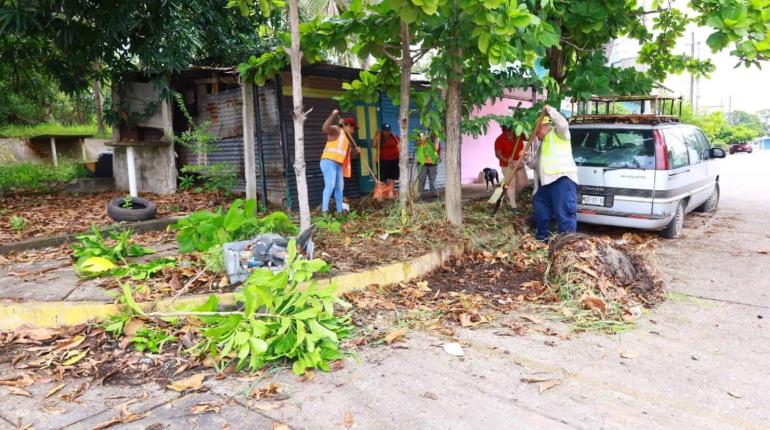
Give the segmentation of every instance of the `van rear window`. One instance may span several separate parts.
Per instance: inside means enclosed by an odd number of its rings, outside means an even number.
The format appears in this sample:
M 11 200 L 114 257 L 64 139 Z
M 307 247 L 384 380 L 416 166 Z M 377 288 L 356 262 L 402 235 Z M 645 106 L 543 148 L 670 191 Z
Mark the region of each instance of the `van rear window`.
M 655 169 L 655 145 L 652 130 L 608 129 L 581 129 L 570 129 L 573 156 L 578 166 L 604 167 L 641 169 Z

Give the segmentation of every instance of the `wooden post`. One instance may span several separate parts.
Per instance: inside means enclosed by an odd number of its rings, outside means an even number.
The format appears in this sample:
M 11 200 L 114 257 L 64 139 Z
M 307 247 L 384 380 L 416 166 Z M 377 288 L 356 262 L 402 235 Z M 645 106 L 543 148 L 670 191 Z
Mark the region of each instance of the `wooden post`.
M 80 140 L 81 146 L 82 156 L 83 162 L 87 162 L 87 151 L 85 142 L 85 138 L 81 138 Z
M 254 140 L 255 134 L 255 121 L 253 84 L 249 82 L 244 82 L 241 87 L 242 96 L 243 124 L 244 160 L 245 177 L 246 185 L 245 190 L 247 199 L 251 199 L 256 198 L 256 180 L 255 157 L 255 144 Z
M 57 155 L 55 138 L 52 136 L 50 139 L 50 144 L 52 156 L 52 159 L 54 166 L 58 166 L 58 159 Z

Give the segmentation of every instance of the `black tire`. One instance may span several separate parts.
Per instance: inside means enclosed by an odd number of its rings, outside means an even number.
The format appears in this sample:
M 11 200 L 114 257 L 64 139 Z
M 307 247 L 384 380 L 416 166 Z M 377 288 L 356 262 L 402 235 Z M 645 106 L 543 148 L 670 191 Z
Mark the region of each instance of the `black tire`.
M 150 201 L 139 197 L 135 197 L 131 199 L 133 208 L 125 208 L 120 206 L 125 202 L 125 197 L 118 197 L 111 200 L 107 205 L 107 213 L 114 221 L 141 221 L 155 218 L 157 211 L 156 205 Z
M 695 210 L 699 212 L 711 212 L 716 210 L 718 206 L 720 195 L 720 190 L 719 185 L 717 182 L 711 196 L 703 203 L 698 207 Z
M 674 239 L 678 237 L 681 233 L 683 229 L 685 214 L 685 202 L 681 201 L 678 205 L 677 209 L 674 216 L 671 221 L 665 229 L 660 232 L 660 236 L 667 239 Z

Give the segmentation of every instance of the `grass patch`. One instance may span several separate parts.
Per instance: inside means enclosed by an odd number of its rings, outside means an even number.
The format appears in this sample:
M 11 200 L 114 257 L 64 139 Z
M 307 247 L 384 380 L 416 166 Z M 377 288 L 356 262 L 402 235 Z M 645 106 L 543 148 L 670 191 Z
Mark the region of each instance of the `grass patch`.
M 32 125 L 16 125 L 12 124 L 0 126 L 0 137 L 23 138 L 34 137 L 34 136 L 54 134 L 59 135 L 91 135 L 96 137 L 97 133 L 97 128 L 96 124 L 80 125 L 65 125 L 57 123 L 43 123 Z M 110 137 L 108 135 L 98 137 Z
M 33 191 L 37 192 L 51 190 L 55 185 L 68 182 L 79 177 L 84 177 L 86 173 L 83 166 L 73 162 L 63 161 L 56 166 L 46 164 L 24 163 L 19 163 L 4 165 L 0 165 L 0 195 Z

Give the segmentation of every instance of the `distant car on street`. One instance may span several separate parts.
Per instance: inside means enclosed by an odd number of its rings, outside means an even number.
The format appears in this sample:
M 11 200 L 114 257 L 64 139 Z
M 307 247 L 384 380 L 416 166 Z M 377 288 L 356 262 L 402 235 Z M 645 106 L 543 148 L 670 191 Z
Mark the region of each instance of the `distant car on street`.
M 734 144 L 730 146 L 729 151 L 730 154 L 734 154 L 740 152 L 752 153 L 753 149 L 751 144 L 746 142 L 740 142 Z

